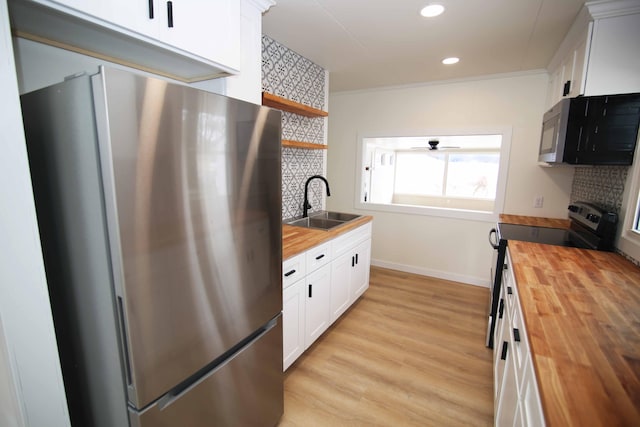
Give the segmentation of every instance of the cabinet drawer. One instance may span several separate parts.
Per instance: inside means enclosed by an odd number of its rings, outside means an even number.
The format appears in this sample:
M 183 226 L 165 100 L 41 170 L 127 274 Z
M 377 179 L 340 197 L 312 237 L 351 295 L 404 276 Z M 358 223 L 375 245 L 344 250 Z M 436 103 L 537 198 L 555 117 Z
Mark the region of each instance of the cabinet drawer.
M 304 277 L 306 273 L 306 253 L 302 253 L 288 259 L 283 262 L 282 280 L 283 290 L 298 280 Z
M 319 268 L 329 263 L 331 259 L 331 242 L 327 242 L 317 246 L 310 249 L 306 252 L 306 270 L 308 274 Z
M 341 255 L 361 242 L 366 240 L 371 237 L 372 225 L 370 222 L 334 239 L 332 243 L 332 252 L 334 257 Z

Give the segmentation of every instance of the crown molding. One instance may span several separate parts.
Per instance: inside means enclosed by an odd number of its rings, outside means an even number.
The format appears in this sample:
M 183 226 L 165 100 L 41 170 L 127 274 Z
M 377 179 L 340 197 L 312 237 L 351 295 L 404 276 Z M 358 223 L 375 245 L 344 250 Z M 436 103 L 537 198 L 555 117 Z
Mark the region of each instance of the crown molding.
M 640 13 L 640 0 L 596 0 L 585 3 L 585 6 L 588 10 L 590 14 L 594 19 L 598 19 L 624 15 L 635 13 Z

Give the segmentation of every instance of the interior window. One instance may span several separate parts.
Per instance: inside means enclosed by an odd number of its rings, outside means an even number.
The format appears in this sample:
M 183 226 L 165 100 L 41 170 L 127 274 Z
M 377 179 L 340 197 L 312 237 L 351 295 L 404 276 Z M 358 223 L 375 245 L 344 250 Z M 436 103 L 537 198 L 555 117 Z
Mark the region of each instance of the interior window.
M 434 214 L 433 209 L 457 210 L 491 214 L 498 211 L 495 203 L 503 199 L 504 179 L 508 144 L 502 133 L 465 135 L 435 135 L 416 137 L 367 137 L 362 139 L 362 173 L 360 177 L 359 205 L 363 208 L 389 210 L 418 207 L 411 212 L 420 213 L 420 208 L 425 208 L 424 214 Z

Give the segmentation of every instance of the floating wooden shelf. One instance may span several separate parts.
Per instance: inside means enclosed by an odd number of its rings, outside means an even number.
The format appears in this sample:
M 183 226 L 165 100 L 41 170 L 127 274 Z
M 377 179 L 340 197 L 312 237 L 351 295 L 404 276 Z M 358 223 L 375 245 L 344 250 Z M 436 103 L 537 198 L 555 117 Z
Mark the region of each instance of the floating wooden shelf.
M 274 95 L 267 92 L 262 92 L 262 105 L 268 106 L 274 108 L 284 111 L 308 117 L 324 117 L 329 116 L 327 112 L 299 103 Z
M 282 146 L 287 147 L 301 148 L 310 149 L 327 149 L 328 147 L 327 145 L 323 144 L 317 144 L 313 143 L 296 141 L 288 140 L 282 140 Z

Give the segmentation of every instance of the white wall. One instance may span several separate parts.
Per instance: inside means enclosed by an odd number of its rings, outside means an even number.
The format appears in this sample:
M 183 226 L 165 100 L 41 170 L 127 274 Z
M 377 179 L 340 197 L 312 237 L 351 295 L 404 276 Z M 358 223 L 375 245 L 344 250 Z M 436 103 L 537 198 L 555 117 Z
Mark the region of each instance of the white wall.
M 0 0 L 0 107 L 0 145 L 2 152 L 0 159 L 0 198 L 2 202 L 0 210 L 0 315 L 3 331 L 0 338 L 0 426 L 69 426 L 69 421 L 44 271 L 23 131 L 6 1 Z
M 372 263 L 417 273 L 488 286 L 492 251 L 487 240 L 488 231 L 494 226 L 491 222 L 431 217 L 407 214 L 385 213 L 355 209 L 356 146 L 358 135 L 375 136 L 381 134 L 427 131 L 431 129 L 451 129 L 512 127 L 512 139 L 504 213 L 545 217 L 566 218 L 573 173 L 571 168 L 544 168 L 537 165 L 538 145 L 542 115 L 544 110 L 548 76 L 546 72 L 485 77 L 485 79 L 331 94 L 329 102 L 331 113 L 329 120 L 328 178 L 332 188 L 332 196 L 327 199 L 328 208 L 333 210 L 358 212 L 374 216 L 372 251 Z M 540 209 L 533 208 L 533 199 L 539 195 L 544 196 L 544 207 Z

